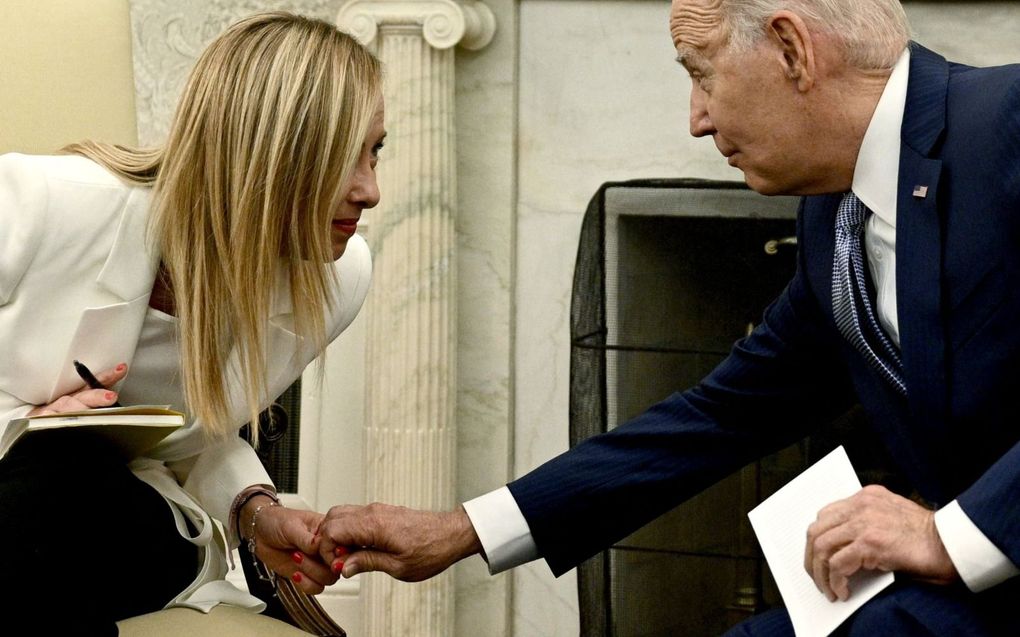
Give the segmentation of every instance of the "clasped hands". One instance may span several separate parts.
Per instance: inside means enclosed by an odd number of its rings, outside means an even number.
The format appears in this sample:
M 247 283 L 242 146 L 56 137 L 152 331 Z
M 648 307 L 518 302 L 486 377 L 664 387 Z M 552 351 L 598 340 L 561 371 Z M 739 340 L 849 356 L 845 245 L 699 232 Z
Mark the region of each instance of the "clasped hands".
M 335 506 L 326 514 L 274 506 L 264 506 L 259 514 L 256 530 L 256 556 L 279 576 L 288 577 L 305 593 L 316 594 L 335 582 L 340 576 L 349 577 L 361 572 L 382 571 L 407 582 L 420 581 L 436 575 L 457 561 L 481 550 L 481 545 L 463 509 L 443 513 L 429 512 L 381 504 L 364 506 Z M 242 527 L 251 514 L 250 509 L 242 518 Z M 259 505 L 258 499 L 250 503 L 251 509 Z

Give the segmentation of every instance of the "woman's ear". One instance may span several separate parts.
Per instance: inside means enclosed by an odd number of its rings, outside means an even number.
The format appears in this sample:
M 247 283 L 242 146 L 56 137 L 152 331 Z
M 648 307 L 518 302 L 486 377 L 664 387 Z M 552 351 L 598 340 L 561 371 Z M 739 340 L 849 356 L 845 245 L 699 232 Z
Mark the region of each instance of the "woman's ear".
M 778 50 L 781 55 L 784 75 L 789 79 L 796 82 L 798 90 L 802 92 L 809 90 L 813 86 L 816 75 L 816 68 L 813 44 L 811 34 L 803 20 L 796 14 L 790 11 L 784 10 L 777 12 L 771 16 L 766 26 L 766 34 L 768 39 Z

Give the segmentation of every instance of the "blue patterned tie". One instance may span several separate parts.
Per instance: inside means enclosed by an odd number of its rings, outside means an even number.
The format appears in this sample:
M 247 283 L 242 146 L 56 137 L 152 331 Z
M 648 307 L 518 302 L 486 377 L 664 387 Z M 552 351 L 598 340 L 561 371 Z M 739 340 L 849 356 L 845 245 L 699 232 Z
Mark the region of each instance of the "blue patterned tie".
M 904 396 L 907 392 L 902 373 L 902 363 L 899 351 L 879 325 L 868 294 L 861 246 L 867 207 L 850 191 L 843 198 L 838 208 L 835 229 L 835 250 L 833 268 L 832 295 L 835 321 L 840 332 L 862 355 L 874 369 Z

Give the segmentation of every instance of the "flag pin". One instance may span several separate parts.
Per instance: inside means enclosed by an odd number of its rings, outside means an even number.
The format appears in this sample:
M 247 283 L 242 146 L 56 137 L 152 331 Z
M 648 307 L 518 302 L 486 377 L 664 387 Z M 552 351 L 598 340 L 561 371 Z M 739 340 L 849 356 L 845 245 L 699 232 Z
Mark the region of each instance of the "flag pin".
M 922 199 L 926 197 L 928 190 L 928 186 L 924 185 L 916 185 L 913 191 L 913 197 Z

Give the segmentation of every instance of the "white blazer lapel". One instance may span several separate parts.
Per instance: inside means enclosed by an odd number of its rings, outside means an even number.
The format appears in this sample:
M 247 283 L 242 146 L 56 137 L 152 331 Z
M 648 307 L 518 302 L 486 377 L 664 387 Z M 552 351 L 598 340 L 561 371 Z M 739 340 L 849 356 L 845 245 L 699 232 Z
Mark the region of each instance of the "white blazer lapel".
M 47 399 L 51 401 L 82 385 L 74 370 L 72 361 L 78 359 L 94 371 L 102 370 L 132 359 L 140 334 L 159 259 L 146 244 L 145 230 L 149 200 L 149 189 L 132 189 L 125 204 L 112 248 L 95 282 L 121 301 L 84 308 L 59 368 L 60 372 Z

